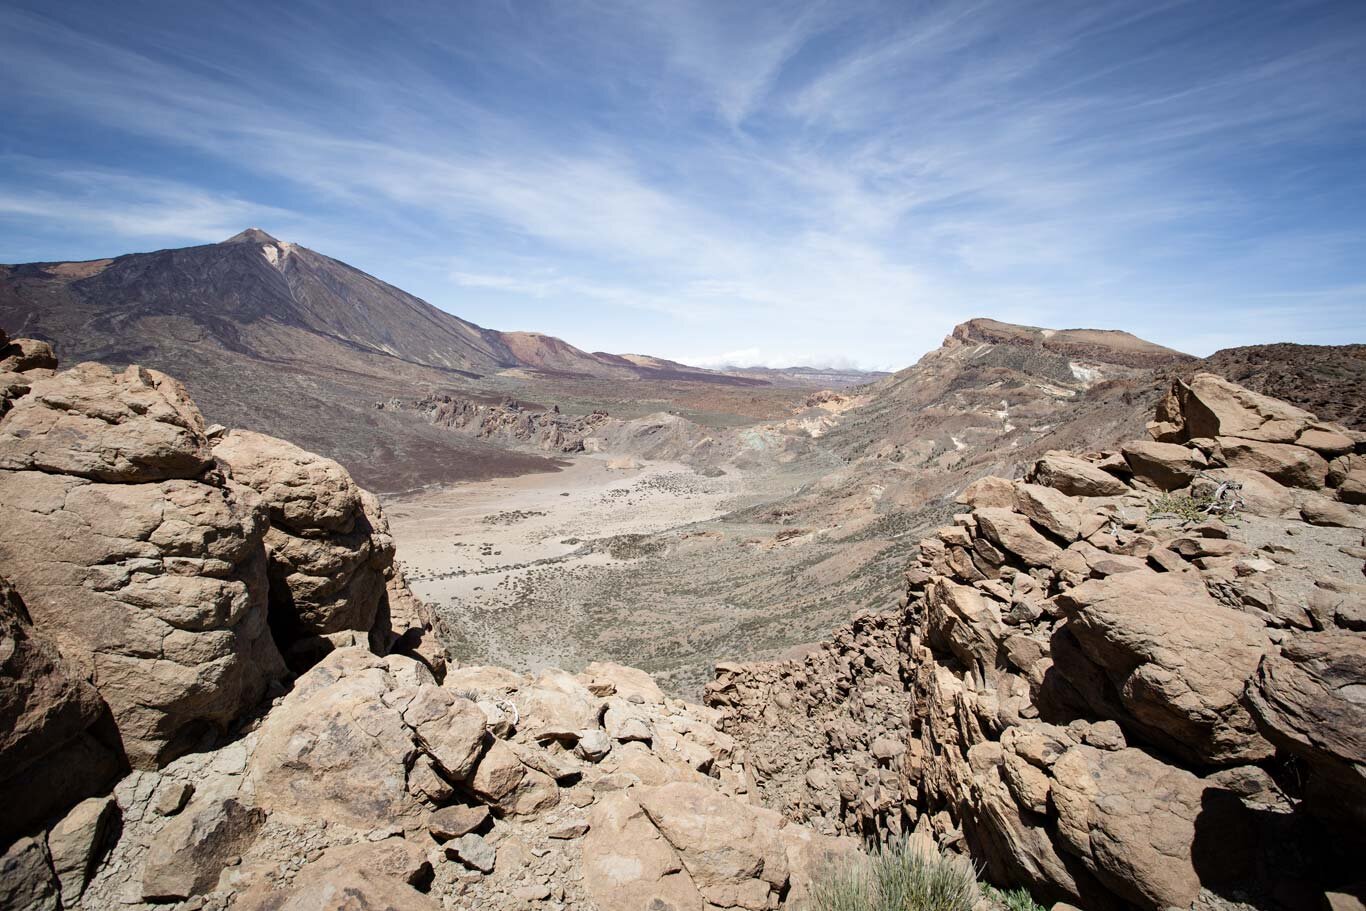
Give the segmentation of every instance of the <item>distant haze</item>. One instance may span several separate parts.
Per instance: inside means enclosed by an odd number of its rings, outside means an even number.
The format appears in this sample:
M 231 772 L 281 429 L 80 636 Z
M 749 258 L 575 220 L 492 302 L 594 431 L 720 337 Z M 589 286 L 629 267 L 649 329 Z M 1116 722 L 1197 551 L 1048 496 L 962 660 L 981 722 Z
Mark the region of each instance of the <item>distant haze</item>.
M 1260 341 L 1335 343 L 1366 340 L 1366 144 L 1366 3 L 1062 2 L 636 3 L 304 4 L 123 4 L 11 0 L 0 7 L 0 75 L 8 102 L 0 160 L 0 261 L 74 260 L 220 240 L 250 225 L 340 258 L 484 327 L 550 333 L 588 351 L 641 352 L 699 365 L 904 368 L 969 315 L 1039 326 L 1121 328 L 1193 355 Z

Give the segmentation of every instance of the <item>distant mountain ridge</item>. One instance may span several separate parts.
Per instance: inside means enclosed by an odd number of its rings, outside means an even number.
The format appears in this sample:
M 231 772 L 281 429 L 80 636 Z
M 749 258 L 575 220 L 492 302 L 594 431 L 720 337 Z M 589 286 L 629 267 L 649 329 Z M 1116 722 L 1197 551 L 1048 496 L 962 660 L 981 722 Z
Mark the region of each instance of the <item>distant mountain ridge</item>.
M 268 358 L 278 355 L 274 328 L 285 327 L 311 333 L 321 341 L 370 354 L 395 357 L 415 365 L 481 376 L 515 368 L 607 378 L 655 377 L 742 384 L 746 380 L 672 362 L 637 363 L 617 355 L 586 352 L 558 338 L 531 332 L 502 332 L 477 326 L 342 262 L 291 242 L 281 241 L 259 228 L 249 228 L 221 243 L 132 254 L 82 263 L 35 263 L 0 267 L 0 315 L 13 330 L 59 342 L 69 357 L 133 360 L 157 340 L 157 328 L 167 323 L 182 331 L 192 326 L 228 350 Z

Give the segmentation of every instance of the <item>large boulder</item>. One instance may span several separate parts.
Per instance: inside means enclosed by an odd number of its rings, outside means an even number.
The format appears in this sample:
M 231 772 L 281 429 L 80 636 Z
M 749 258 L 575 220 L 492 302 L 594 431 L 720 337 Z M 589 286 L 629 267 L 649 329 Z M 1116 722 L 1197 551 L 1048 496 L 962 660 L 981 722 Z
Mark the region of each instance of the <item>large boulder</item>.
M 0 424 L 0 469 L 44 471 L 108 482 L 137 483 L 196 477 L 212 464 L 201 415 L 179 382 L 156 371 L 134 366 L 118 373 L 102 365 L 85 362 L 69 370 L 33 381 L 27 394 L 17 399 Z
M 91 679 L 113 713 L 128 758 L 136 767 L 154 767 L 193 747 L 208 732 L 225 727 L 257 703 L 284 668 L 267 626 L 265 557 L 262 545 L 267 516 L 253 492 L 229 482 L 174 479 L 145 483 L 105 484 L 74 475 L 36 471 L 0 471 L 0 560 L 41 633 L 56 645 L 78 675 Z M 0 430 L 11 429 L 15 411 L 0 422 Z
M 1195 475 L 1208 466 L 1208 461 L 1199 449 L 1177 444 L 1152 441 L 1137 440 L 1124 443 L 1120 451 L 1135 477 L 1145 480 L 1161 490 L 1172 490 L 1188 486 Z
M 1329 464 L 1317 452 L 1297 445 L 1267 442 L 1230 437 L 1219 438 L 1214 457 L 1218 462 L 1231 468 L 1258 471 L 1284 485 L 1315 490 L 1324 487 L 1329 471 Z
M 10 371 L 19 373 L 54 370 L 57 366 L 57 359 L 51 346 L 48 342 L 36 339 L 24 338 L 7 339 L 0 332 L 0 372 Z
M 691 876 L 674 848 L 652 823 L 638 803 L 627 793 L 618 791 L 594 803 L 589 830 L 582 843 L 584 885 L 589 897 L 601 911 L 638 911 L 651 908 L 678 911 L 703 911 L 705 903 Z
M 1260 728 L 1273 743 L 1301 757 L 1312 771 L 1308 790 L 1310 807 L 1320 814 L 1350 819 L 1357 825 L 1366 825 L 1366 697 L 1362 693 L 1366 679 L 1366 634 L 1341 630 L 1296 635 L 1262 660 L 1255 678 L 1247 691 L 1247 701 Z
M 379 652 L 389 648 L 391 613 L 384 609 L 395 549 L 377 499 L 357 486 L 341 464 L 278 439 L 250 431 L 234 430 L 223 435 L 215 444 L 214 455 L 230 469 L 233 479 L 252 488 L 261 496 L 272 521 L 265 540 L 269 561 L 271 626 L 292 664 L 303 670 L 337 642 L 350 642 L 358 632 Z
M 264 719 L 248 773 L 262 806 L 270 812 L 305 818 L 324 819 L 366 831 L 380 821 L 392 826 L 415 822 L 422 815 L 422 804 L 407 788 L 407 771 L 419 754 L 415 733 L 401 715 L 406 702 L 396 698 L 396 685 L 384 660 L 360 648 L 336 649 L 296 681 L 294 688 Z M 421 710 L 414 716 L 431 725 L 435 720 Z
M 0 577 L 0 804 L 6 809 L 0 816 L 0 844 L 7 843 L 83 798 L 104 792 L 121 773 L 124 762 L 109 712 L 92 685 L 72 672 L 55 647 L 34 630 L 22 600 L 4 579 Z
M 978 533 L 1000 549 L 1013 555 L 1027 566 L 1049 566 L 1061 552 L 1061 548 L 1038 531 L 1025 516 L 1007 509 L 983 508 L 975 511 L 974 516 Z
M 1121 495 L 1128 492 L 1129 488 L 1124 482 L 1095 465 L 1067 452 L 1049 451 L 1035 463 L 1026 478 L 1029 482 L 1054 488 L 1070 496 L 1104 497 Z
M 1119 897 L 1149 911 L 1189 907 L 1200 892 L 1201 882 L 1191 853 L 1205 789 L 1200 780 L 1187 771 L 1168 765 L 1137 749 L 1106 751 L 1087 746 L 1074 746 L 1051 766 L 1051 797 L 1057 813 L 1057 831 L 1067 849 L 1081 859 L 1088 869 Z
M 1158 406 L 1155 421 L 1149 425 L 1149 432 L 1157 441 L 1181 443 L 1194 439 L 1232 436 L 1268 442 L 1293 443 L 1316 419 L 1314 415 L 1280 400 L 1258 394 L 1211 373 L 1196 373 L 1188 384 L 1176 379 Z
M 374 843 L 362 843 L 332 847 L 305 865 L 290 885 L 280 890 L 264 883 L 249 890 L 238 898 L 233 907 L 239 911 L 363 911 L 367 909 L 390 911 L 437 911 L 442 905 L 414 887 L 431 879 L 432 870 L 424 851 L 414 843 L 396 837 Z
M 1194 763 L 1229 764 L 1268 758 L 1275 750 L 1257 730 L 1240 700 L 1244 687 L 1270 644 L 1264 626 L 1249 614 L 1220 605 L 1201 587 L 1177 574 L 1134 571 L 1082 583 L 1057 598 L 1068 616 L 1061 637 L 1074 636 L 1080 650 L 1055 649 L 1056 668 L 1100 714 L 1113 718 L 1142 738 Z M 1103 675 L 1104 685 L 1096 686 L 1095 669 Z

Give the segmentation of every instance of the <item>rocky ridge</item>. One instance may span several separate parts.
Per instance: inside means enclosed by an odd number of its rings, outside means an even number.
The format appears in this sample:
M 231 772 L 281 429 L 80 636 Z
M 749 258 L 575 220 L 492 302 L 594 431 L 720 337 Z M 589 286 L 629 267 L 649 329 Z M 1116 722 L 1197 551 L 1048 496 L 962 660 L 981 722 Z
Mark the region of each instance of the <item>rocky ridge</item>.
M 1046 452 L 1018 480 L 984 477 L 962 489 L 953 522 L 922 542 L 908 571 L 902 609 L 861 615 L 801 660 L 751 665 L 719 664 L 705 701 L 722 713 L 721 728 L 744 746 L 765 805 L 825 833 L 885 838 L 915 831 L 974 859 L 998 885 L 1025 885 L 1038 897 L 1088 908 L 1290 907 L 1358 907 L 1363 893 L 1355 863 L 1366 843 L 1366 716 L 1358 694 L 1365 681 L 1366 623 L 1363 619 L 1366 437 L 1207 373 L 1173 383 L 1149 428 L 1151 440 L 1135 440 L 1107 453 Z
M 551 669 L 531 678 L 496 667 L 449 667 L 434 616 L 406 588 L 379 503 L 337 463 L 262 434 L 208 425 L 178 382 L 154 370 L 82 364 L 61 372 L 44 345 L 0 336 L 6 411 L 0 421 L 0 782 L 0 909 L 309 909 L 494 907 L 634 911 L 641 907 L 762 911 L 801 903 L 817 871 L 859 850 L 853 839 L 818 834 L 756 804 L 744 752 L 716 728 L 717 712 L 666 697 L 646 674 L 619 665 L 596 663 L 577 676 Z

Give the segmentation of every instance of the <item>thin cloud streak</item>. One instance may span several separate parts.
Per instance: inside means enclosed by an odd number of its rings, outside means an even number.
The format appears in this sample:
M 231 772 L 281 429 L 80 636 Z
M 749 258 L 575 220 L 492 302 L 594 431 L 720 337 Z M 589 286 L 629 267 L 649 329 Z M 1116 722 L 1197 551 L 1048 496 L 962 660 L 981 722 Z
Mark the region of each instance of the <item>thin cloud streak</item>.
M 590 344 L 675 357 L 710 350 L 815 352 L 877 366 L 910 363 L 960 320 L 980 314 L 1097 325 L 1118 315 L 1160 326 L 1164 343 L 1199 352 L 1214 335 L 1191 326 L 1190 299 L 1234 319 L 1236 341 L 1323 335 L 1312 319 L 1291 322 L 1249 303 L 1258 292 L 1360 302 L 1365 274 L 1350 252 L 1366 238 L 1356 201 L 1366 202 L 1366 179 L 1341 163 L 1366 145 L 1366 90 L 1348 78 L 1366 16 L 1311 3 L 1294 19 L 1190 5 L 1081 4 L 1040 10 L 986 1 L 909 10 L 898 5 L 669 5 L 646 21 L 634 5 L 607 3 L 506 14 L 486 8 L 457 23 L 439 9 L 359 23 L 299 13 L 308 30 L 283 33 L 224 22 L 232 53 L 218 53 L 177 21 L 140 23 L 137 42 L 88 18 L 14 8 L 0 12 L 0 71 L 23 108 L 49 110 L 145 151 L 118 164 L 43 154 L 46 176 L 37 190 L 0 171 L 0 215 L 138 238 L 172 236 L 199 243 L 263 219 L 337 244 L 324 250 L 416 290 L 455 313 L 497 327 L 566 325 Z M 1323 312 L 1342 331 L 1361 335 L 1366 321 Z M 137 160 L 157 156 L 176 167 L 173 181 Z M 1277 179 L 1298 181 L 1296 192 L 1277 193 Z M 1286 177 L 1296 157 L 1314 164 Z M 97 170 L 108 185 L 76 179 Z

